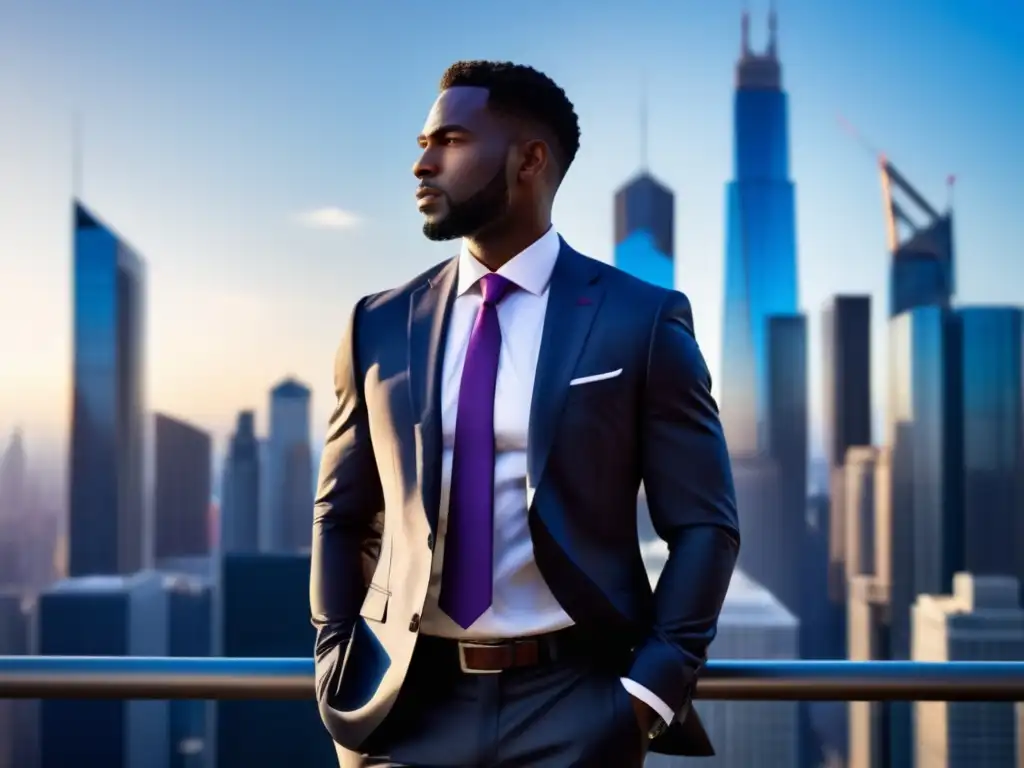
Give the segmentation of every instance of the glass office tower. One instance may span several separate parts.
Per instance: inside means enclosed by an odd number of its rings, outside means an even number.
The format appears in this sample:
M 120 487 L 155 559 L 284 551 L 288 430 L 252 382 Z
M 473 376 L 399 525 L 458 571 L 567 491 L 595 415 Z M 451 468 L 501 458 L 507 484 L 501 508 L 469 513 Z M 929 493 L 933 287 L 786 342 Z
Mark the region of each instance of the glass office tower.
M 642 171 L 615 193 L 615 266 L 643 280 L 670 289 L 674 287 L 674 196 L 671 190 L 646 171 Z
M 73 403 L 70 454 L 70 477 L 68 571 L 71 576 L 134 573 L 150 562 L 144 498 L 144 275 L 142 259 L 111 229 L 76 201 L 74 206 L 73 303 Z
M 991 306 L 958 308 L 962 341 L 964 532 L 964 569 L 979 575 L 1013 575 L 1024 581 L 1024 497 L 1024 384 L 1022 380 L 1022 329 L 1024 314 L 1020 308 Z
M 801 558 L 807 515 L 808 417 L 807 360 L 807 324 L 804 315 L 774 316 L 768 319 L 767 340 L 767 400 L 766 419 L 767 449 L 779 470 L 779 491 L 777 516 L 762 523 L 771 533 L 773 567 L 766 575 L 764 585 L 795 615 L 799 615 L 801 594 L 800 585 L 801 573 L 798 564 Z M 765 542 L 753 546 L 764 546 Z
M 724 426 L 731 453 L 735 455 L 763 452 L 767 447 L 764 429 L 767 416 L 767 319 L 774 315 L 794 315 L 798 311 L 794 184 L 789 179 L 787 96 L 781 85 L 781 69 L 777 54 L 775 14 L 771 15 L 768 47 L 764 54 L 753 54 L 749 44 L 749 19 L 744 13 L 741 55 L 737 66 L 734 108 L 734 179 L 726 188 L 726 228 L 725 281 L 721 403 Z

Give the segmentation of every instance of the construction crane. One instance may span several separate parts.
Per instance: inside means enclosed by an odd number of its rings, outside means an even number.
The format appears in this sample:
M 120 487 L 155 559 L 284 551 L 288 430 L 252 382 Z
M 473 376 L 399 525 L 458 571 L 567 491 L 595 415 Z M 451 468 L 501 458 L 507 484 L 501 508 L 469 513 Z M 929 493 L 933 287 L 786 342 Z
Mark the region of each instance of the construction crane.
M 887 233 L 888 248 L 894 253 L 900 246 L 899 228 L 901 224 L 909 229 L 912 233 L 917 233 L 923 228 L 909 214 L 906 208 L 893 198 L 894 187 L 915 206 L 918 213 L 927 219 L 926 227 L 931 225 L 941 218 L 941 214 L 924 198 L 896 168 L 883 153 L 875 149 L 851 123 L 840 114 L 837 118 L 841 128 L 877 160 L 880 172 Z M 950 173 L 947 177 L 947 210 L 952 208 L 952 192 L 957 177 Z

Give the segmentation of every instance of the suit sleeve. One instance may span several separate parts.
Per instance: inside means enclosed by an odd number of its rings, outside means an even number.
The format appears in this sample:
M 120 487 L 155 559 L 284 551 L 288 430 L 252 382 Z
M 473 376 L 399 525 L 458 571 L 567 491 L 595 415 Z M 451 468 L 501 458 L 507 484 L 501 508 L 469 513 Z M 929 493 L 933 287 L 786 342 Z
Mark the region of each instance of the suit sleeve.
M 339 678 L 347 644 L 366 593 L 362 562 L 364 548 L 379 542 L 379 533 L 373 525 L 383 506 L 381 484 L 370 438 L 368 418 L 357 356 L 360 314 L 365 300 L 361 300 L 355 307 L 336 356 L 334 371 L 335 407 L 330 418 L 320 466 L 318 489 L 314 506 L 311 557 L 310 596 L 311 620 L 317 631 L 315 651 L 317 695 L 322 704 L 336 686 Z
M 717 623 L 739 552 L 739 529 L 731 467 L 716 404 L 712 397 L 710 376 L 695 338 L 689 301 L 682 294 L 672 291 L 662 305 L 651 337 L 643 418 L 642 451 L 643 480 L 654 529 L 668 545 L 670 553 L 655 589 L 655 617 L 650 633 L 636 651 L 628 677 L 650 691 L 679 715 L 683 717 L 692 697 L 698 672 L 706 660 L 707 649 L 716 634 Z

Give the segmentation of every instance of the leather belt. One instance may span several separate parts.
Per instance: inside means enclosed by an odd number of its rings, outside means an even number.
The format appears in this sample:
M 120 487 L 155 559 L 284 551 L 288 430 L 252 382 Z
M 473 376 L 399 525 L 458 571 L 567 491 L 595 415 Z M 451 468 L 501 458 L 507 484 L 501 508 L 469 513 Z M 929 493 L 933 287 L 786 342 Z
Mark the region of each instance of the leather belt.
M 456 640 L 422 635 L 418 641 L 429 654 L 437 653 L 450 659 L 457 659 L 459 669 L 466 674 L 498 674 L 508 670 L 532 667 L 570 657 L 578 657 L 586 652 L 587 646 L 580 632 L 575 627 L 541 635 L 506 639 L 484 640 Z

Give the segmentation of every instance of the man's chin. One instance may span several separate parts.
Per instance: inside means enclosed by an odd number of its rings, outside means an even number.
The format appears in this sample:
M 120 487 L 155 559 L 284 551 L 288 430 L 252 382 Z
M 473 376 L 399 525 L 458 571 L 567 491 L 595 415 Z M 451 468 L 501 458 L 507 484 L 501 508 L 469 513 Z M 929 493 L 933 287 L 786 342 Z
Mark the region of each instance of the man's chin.
M 435 219 L 428 218 L 424 222 L 422 229 L 424 236 L 430 240 L 438 242 L 454 240 L 462 236 L 449 226 L 445 218 Z

